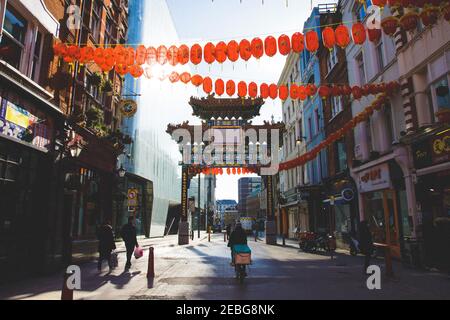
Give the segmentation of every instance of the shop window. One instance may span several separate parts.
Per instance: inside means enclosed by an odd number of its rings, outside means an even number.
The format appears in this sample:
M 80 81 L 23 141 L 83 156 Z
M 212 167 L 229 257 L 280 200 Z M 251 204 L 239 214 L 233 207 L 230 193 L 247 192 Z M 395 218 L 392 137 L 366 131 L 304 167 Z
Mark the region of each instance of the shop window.
M 335 143 L 335 153 L 336 157 L 335 158 L 336 168 L 336 172 L 341 172 L 347 169 L 347 155 L 346 151 L 345 142 L 346 141 L 342 140 Z
M 25 39 L 28 25 L 26 20 L 16 11 L 8 5 L 5 14 L 3 30 L 4 31 L 0 48 L 2 48 L 1 54 L 1 58 L 14 67 L 19 70 L 22 57 L 25 47 Z
M 432 85 L 432 88 L 435 94 L 436 99 L 436 110 L 448 108 L 450 108 L 450 93 L 447 76 L 438 81 Z

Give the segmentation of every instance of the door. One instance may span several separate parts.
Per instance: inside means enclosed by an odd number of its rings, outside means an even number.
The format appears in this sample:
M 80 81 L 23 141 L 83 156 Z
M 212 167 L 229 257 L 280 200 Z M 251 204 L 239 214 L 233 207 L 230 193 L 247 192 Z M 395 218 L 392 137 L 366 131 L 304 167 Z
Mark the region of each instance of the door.
M 384 204 L 385 224 L 386 244 L 390 244 L 392 255 L 397 258 L 400 258 L 401 254 L 400 253 L 399 228 L 398 216 L 397 197 L 395 190 L 384 190 Z

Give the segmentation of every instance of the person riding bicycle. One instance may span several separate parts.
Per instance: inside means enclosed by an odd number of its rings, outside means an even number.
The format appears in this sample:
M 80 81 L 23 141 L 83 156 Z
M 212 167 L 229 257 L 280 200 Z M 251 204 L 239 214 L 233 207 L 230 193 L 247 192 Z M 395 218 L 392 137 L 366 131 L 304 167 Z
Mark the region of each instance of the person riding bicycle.
M 242 227 L 241 223 L 237 223 L 235 228 L 233 232 L 231 234 L 229 239 L 228 246 L 231 249 L 232 263 L 234 266 L 234 260 L 233 247 L 236 245 L 240 244 L 247 245 L 247 236 L 245 232 Z

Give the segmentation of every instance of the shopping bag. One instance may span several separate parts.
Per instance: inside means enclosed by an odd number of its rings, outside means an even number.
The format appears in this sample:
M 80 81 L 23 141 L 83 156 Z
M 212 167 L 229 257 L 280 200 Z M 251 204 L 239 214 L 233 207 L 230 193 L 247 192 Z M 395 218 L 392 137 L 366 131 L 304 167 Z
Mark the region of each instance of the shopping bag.
M 138 259 L 142 257 L 143 255 L 143 249 L 139 247 L 136 247 L 134 251 L 134 255 L 136 259 Z
M 110 259 L 110 266 L 113 268 L 117 268 L 118 266 L 118 256 L 117 252 L 113 251 L 111 254 Z

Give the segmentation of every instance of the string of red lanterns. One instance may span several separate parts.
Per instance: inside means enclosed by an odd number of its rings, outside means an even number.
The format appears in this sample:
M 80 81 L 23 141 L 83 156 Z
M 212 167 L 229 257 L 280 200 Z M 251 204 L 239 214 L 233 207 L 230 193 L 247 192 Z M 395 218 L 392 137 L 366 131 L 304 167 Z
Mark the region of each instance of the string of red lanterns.
M 86 46 L 82 47 L 60 43 L 54 45 L 54 54 L 63 58 L 65 62 L 70 63 L 77 61 L 82 64 L 95 63 L 105 72 L 115 69 L 119 75 L 124 75 L 129 73 L 136 78 L 140 77 L 143 73 L 142 65 L 147 64 L 152 65 L 157 63 L 163 65 L 167 63 L 173 66 L 186 64 L 190 62 L 195 65 L 205 62 L 209 64 L 216 62 L 221 64 L 228 60 L 232 62 L 239 60 L 247 61 L 252 58 L 259 59 L 264 56 L 272 57 L 278 53 L 285 56 L 292 52 L 299 53 L 306 49 L 311 52 L 317 51 L 320 46 L 319 34 L 314 30 L 309 30 L 304 34 L 297 32 L 290 37 L 284 34 L 278 37 L 268 36 L 264 40 L 257 37 L 251 40 L 244 39 L 239 42 L 232 40 L 227 43 L 221 41 L 216 44 L 209 42 L 203 47 L 197 43 L 189 47 L 185 45 L 167 47 L 163 45 L 156 48 L 140 45 L 136 49 L 119 45 L 107 48 Z M 368 40 L 372 42 L 378 42 L 381 37 L 382 31 L 389 36 L 393 36 L 399 27 L 407 31 L 415 30 L 420 20 L 427 28 L 438 22 L 439 16 L 450 22 L 450 3 L 432 0 L 391 0 L 392 5 L 415 6 L 422 9 L 420 13 L 411 11 L 398 18 L 392 16 L 384 18 L 381 23 L 381 29 L 368 29 L 360 22 L 353 24 L 350 29 L 342 23 L 335 28 L 331 26 L 322 26 L 322 41 L 324 46 L 331 50 L 337 45 L 342 48 L 347 47 L 352 40 L 356 45 L 362 45 Z M 388 0 L 372 0 L 382 7 L 387 4 Z
M 360 123 L 367 121 L 370 116 L 376 111 L 380 110 L 385 102 L 387 101 L 387 94 L 381 94 L 367 107 L 360 113 L 342 127 L 342 128 L 331 134 L 325 140 L 320 143 L 310 151 L 294 159 L 285 162 L 280 164 L 279 169 L 280 171 L 284 171 L 292 169 L 299 166 L 302 166 L 311 161 L 315 159 L 322 150 L 332 145 L 335 141 L 339 140 L 345 136 L 348 132 L 352 130 Z
M 397 91 L 400 87 L 397 81 L 374 83 L 362 86 L 354 85 L 356 86 L 334 84 L 322 85 L 318 87 L 312 84 L 299 85 L 293 82 L 289 87 L 286 83 L 280 85 L 263 83 L 259 85 L 254 82 L 248 83 L 244 81 L 240 81 L 236 84 L 234 80 L 225 81 L 220 78 L 214 81 L 209 77 L 204 78 L 198 74 L 192 75 L 188 72 L 180 74 L 174 70 L 168 77 L 172 83 L 181 82 L 185 84 L 190 83 L 197 87 L 201 87 L 206 94 L 210 94 L 214 92 L 217 96 L 221 96 L 225 94 L 232 96 L 237 92 L 238 96 L 242 98 L 248 97 L 253 98 L 260 97 L 264 99 L 280 99 L 284 101 L 290 97 L 293 100 L 299 100 L 303 101 L 317 94 L 323 99 L 340 96 L 351 96 L 355 99 L 358 100 L 365 96 L 386 93 L 390 94 Z
M 189 173 L 194 175 L 198 174 L 211 175 L 239 175 L 254 174 L 258 172 L 259 171 L 255 168 L 251 168 L 245 167 L 241 168 L 239 167 L 219 168 L 213 167 L 215 168 L 205 168 L 193 166 L 189 168 Z

